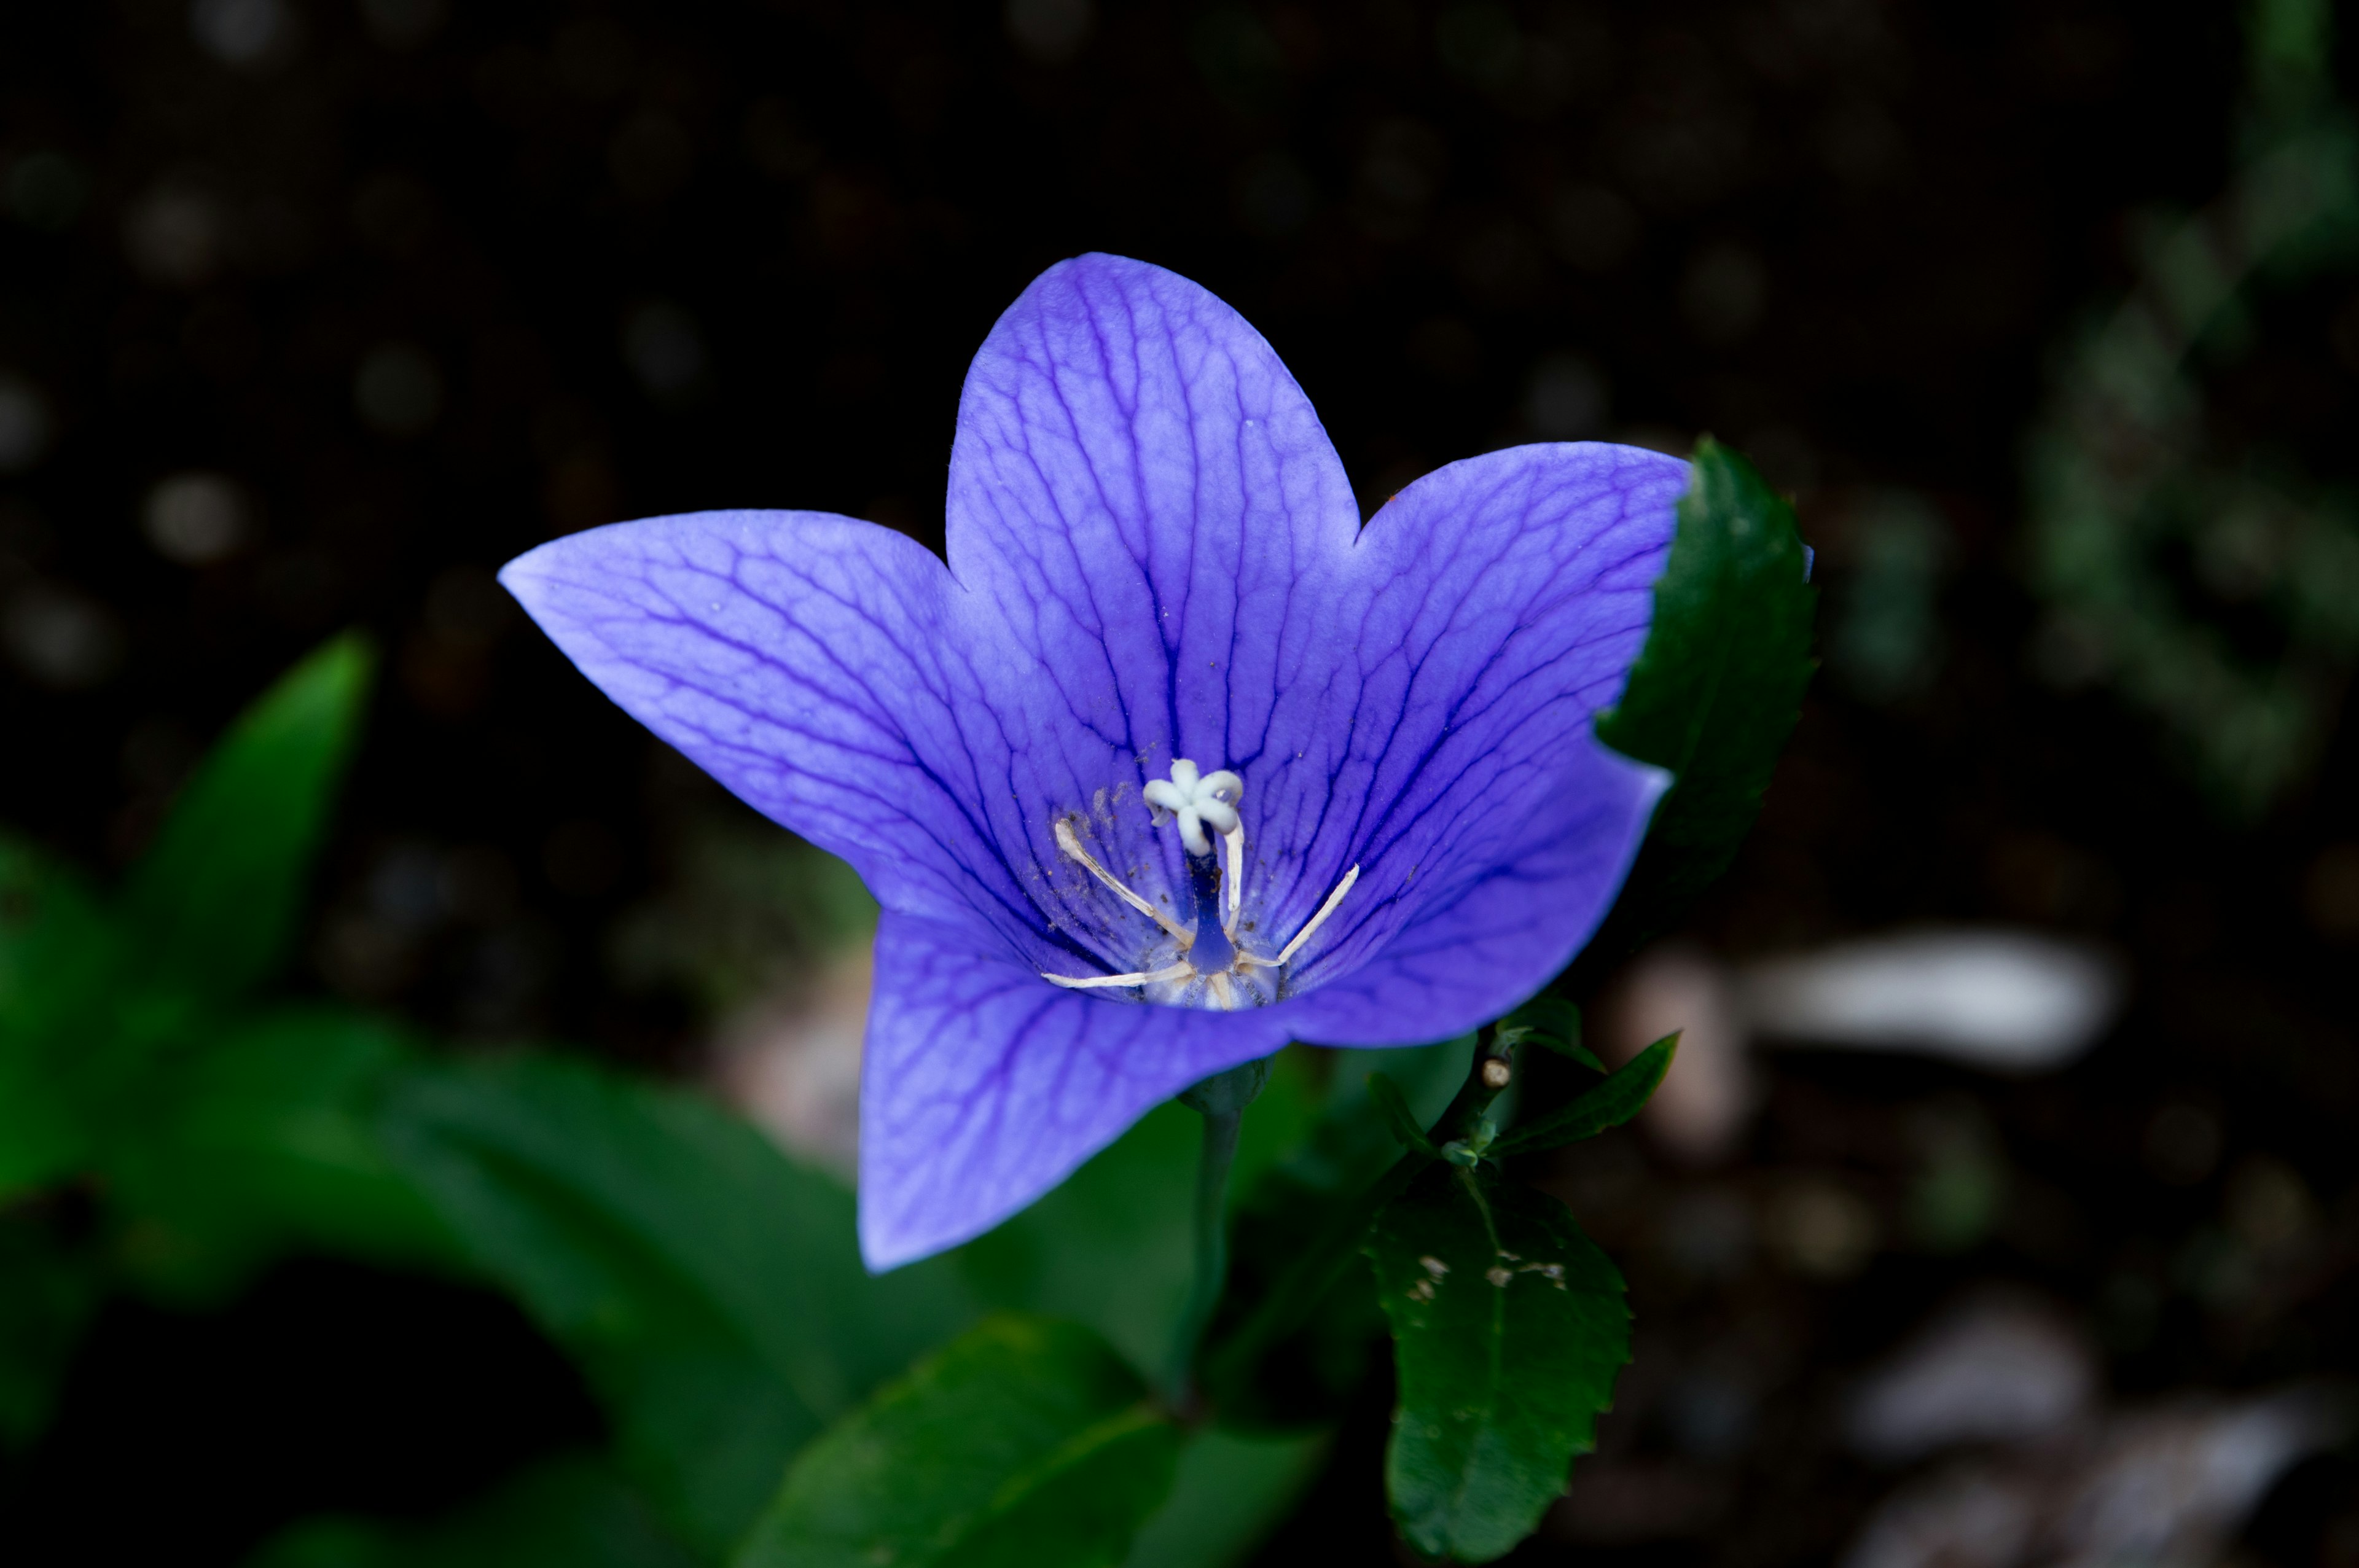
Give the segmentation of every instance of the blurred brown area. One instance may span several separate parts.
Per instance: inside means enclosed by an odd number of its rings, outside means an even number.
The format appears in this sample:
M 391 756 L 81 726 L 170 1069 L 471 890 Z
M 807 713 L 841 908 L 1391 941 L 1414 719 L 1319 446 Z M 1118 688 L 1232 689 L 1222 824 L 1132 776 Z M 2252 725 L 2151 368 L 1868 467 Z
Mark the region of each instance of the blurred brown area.
M 1851 1551 L 1872 1512 L 1951 1456 L 2044 1443 L 2125 1454 L 2119 1424 L 2350 1378 L 2359 1223 L 2359 1064 L 2351 980 L 2359 933 L 2359 759 L 2345 724 L 2310 782 L 2256 827 L 2229 829 L 2102 694 L 2055 694 L 2026 666 L 2033 608 L 2017 573 L 2020 441 L 2060 335 L 2131 278 L 2141 213 L 2201 204 L 2226 176 L 2238 23 L 2226 5 L 1853 0 L 1655 4 L 527 3 L 362 0 L 123 0 L 0 11 L 0 818 L 86 860 L 123 865 L 208 737 L 279 668 L 340 626 L 370 627 L 389 671 L 331 858 L 303 980 L 478 1041 L 562 1036 L 647 1065 L 680 1067 L 780 953 L 820 940 L 698 871 L 757 826 L 597 697 L 509 606 L 490 574 L 539 539 L 623 517 L 735 504 L 842 511 L 940 543 L 944 462 L 962 368 L 995 314 L 1042 265 L 1087 248 L 1141 255 L 1204 282 L 1266 333 L 1317 403 L 1367 509 L 1439 463 L 1520 439 L 1731 440 L 1798 496 L 1832 613 L 1886 560 L 1866 541 L 1919 539 L 1921 640 L 1875 680 L 1822 680 L 1744 858 L 1686 936 L 1722 964 L 1927 920 L 1998 923 L 2102 942 L 2128 976 L 2127 1008 L 2095 1050 L 2066 1067 L 2007 1080 L 1921 1055 L 1794 1052 L 1761 1058 L 1727 1150 L 1701 1162 L 1636 1137 L 1587 1144 L 1546 1175 L 1630 1272 L 1639 1347 L 1600 1453 L 1521 1560 L 1799 1564 Z M 2049 1348 L 2050 1418 L 1870 1454 L 1844 1424 L 1859 1387 L 1930 1325 L 1997 1299 Z M 2237 419 L 2345 432 L 2359 406 L 2350 279 L 2280 302 L 2228 400 Z M 2296 1463 L 2267 1500 L 2193 1541 L 2287 1566 L 2358 1561 L 2348 1458 Z M 1364 1440 L 1270 1556 L 1387 1550 Z M 685 955 L 645 934 L 701 897 Z M 1922 1561 L 2046 1561 L 2035 1499 L 2017 1553 Z

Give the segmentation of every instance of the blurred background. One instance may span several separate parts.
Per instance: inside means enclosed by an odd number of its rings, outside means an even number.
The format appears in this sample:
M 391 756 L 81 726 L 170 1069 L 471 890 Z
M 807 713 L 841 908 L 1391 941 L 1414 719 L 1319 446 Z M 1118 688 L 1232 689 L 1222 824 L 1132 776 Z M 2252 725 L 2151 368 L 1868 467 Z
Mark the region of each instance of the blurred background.
M 1541 1173 L 1630 1274 L 1639 1338 L 1598 1453 L 1517 1561 L 1674 1563 L 2359 1563 L 2359 1476 L 2343 1391 L 2359 1353 L 2359 733 L 2343 717 L 2359 630 L 2359 171 L 2344 107 L 2354 41 L 2326 4 L 2111 0 L 1259 4 L 111 0 L 0 14 L 0 822 L 89 867 L 125 867 L 210 738 L 284 666 L 342 627 L 373 632 L 387 665 L 305 929 L 297 988 L 386 1011 L 480 1050 L 540 1038 L 722 1091 L 810 1159 L 847 1161 L 870 907 L 849 874 L 753 816 L 606 705 L 519 616 L 491 574 L 540 539 L 622 517 L 729 505 L 826 508 L 941 543 L 944 467 L 961 375 L 995 314 L 1048 263 L 1097 248 L 1170 265 L 1230 300 L 1274 342 L 1321 411 L 1366 510 L 1438 464 L 1521 440 L 1730 441 L 1795 497 L 1820 564 L 1822 669 L 1754 840 L 1684 933 L 1619 974 L 1592 1022 L 1607 1052 L 1688 1027 L 1679 1069 L 1638 1133 L 1580 1146 Z M 287 1519 L 328 1508 L 426 1516 L 598 1425 L 577 1378 L 512 1307 L 471 1288 L 299 1258 L 224 1307 L 110 1303 L 80 1338 L 47 1429 L 0 1457 L 0 1557 L 232 1563 Z M 1377 1473 L 1388 1393 L 1375 1375 L 1321 1480 L 1260 1560 L 1392 1560 Z

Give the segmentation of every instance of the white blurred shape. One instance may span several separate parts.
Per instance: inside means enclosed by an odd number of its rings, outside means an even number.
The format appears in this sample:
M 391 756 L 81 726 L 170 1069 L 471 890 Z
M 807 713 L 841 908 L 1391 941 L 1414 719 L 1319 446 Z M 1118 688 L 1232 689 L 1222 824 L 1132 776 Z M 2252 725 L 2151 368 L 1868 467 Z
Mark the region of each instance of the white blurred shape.
M 1872 1515 L 1843 1561 L 1845 1568 L 2115 1568 L 2125 1565 L 2200 1565 L 2227 1561 L 2234 1534 L 2274 1482 L 2297 1461 L 2337 1444 L 2351 1429 L 2348 1411 L 2316 1390 L 2296 1390 L 2235 1402 L 2190 1400 L 2120 1414 L 2069 1441 L 2040 1444 L 1952 1467 L 1897 1489 Z
M 190 11 L 191 30 L 198 42 L 218 59 L 236 67 L 261 63 L 290 39 L 292 18 L 282 0 L 194 0 Z
M 1535 368 L 1525 395 L 1524 412 L 1526 422 L 1536 434 L 1549 440 L 1575 440 L 1592 435 L 1602 422 L 1606 405 L 1606 385 L 1596 366 L 1577 355 L 1560 353 L 1545 357 Z
M 717 1047 L 717 1074 L 723 1094 L 791 1154 L 851 1178 L 857 1168 L 858 1102 L 862 1046 L 873 979 L 872 946 L 864 942 L 837 949 L 789 992 L 759 1000 L 723 1028 Z
M 1846 1433 L 1854 1449 L 1879 1463 L 1904 1464 L 1956 1444 L 2027 1441 L 2063 1431 L 2085 1414 L 2095 1393 L 2096 1371 L 2093 1357 L 2079 1337 L 2051 1314 L 2027 1303 L 1993 1299 L 1969 1306 L 1932 1325 L 1902 1349 L 1854 1395 L 1846 1413 Z
M 149 492 L 142 511 L 142 529 L 150 545 L 167 558 L 186 566 L 202 566 L 229 557 L 251 540 L 251 511 L 242 489 L 233 481 L 218 473 L 198 470 L 174 474 L 158 482 Z
M 1624 972 L 1602 1008 L 1597 1046 L 1608 1061 L 1618 1065 L 1655 1041 L 1677 1031 L 1681 1036 L 1671 1068 L 1642 1114 L 1642 1121 L 1669 1154 L 1689 1164 L 1712 1164 L 1732 1153 L 1753 1108 L 1756 1094 L 1745 1058 L 1744 1023 L 1732 1008 L 1726 968 L 1699 948 L 1669 943 L 1642 955 Z
M 447 11 L 446 0 L 361 0 L 361 11 L 369 31 L 379 43 L 390 48 L 408 49 L 423 42 L 441 25 Z
M 1094 7 L 1091 0 L 1009 0 L 1006 9 L 1006 25 L 1010 37 L 1026 55 L 1045 64 L 1062 64 L 1074 57 L 1094 25 Z
M 364 421 L 381 433 L 400 438 L 419 434 L 434 423 L 441 406 L 441 379 L 432 359 L 419 346 L 393 341 L 373 349 L 362 361 L 354 379 L 354 402 Z
M 625 359 L 649 393 L 659 398 L 674 398 L 690 391 L 703 375 L 707 363 L 707 351 L 696 321 L 683 308 L 668 301 L 655 301 L 636 309 L 625 322 L 621 341 Z
M 218 203 L 203 191 L 182 185 L 164 184 L 149 189 L 133 201 L 124 216 L 124 234 L 127 253 L 136 269 L 157 282 L 185 287 L 201 283 L 221 265 L 230 245 L 229 220 Z
M 10 598 L 0 618 L 0 641 L 21 669 L 39 682 L 63 689 L 82 689 L 97 685 L 112 673 L 121 658 L 123 637 L 116 622 L 103 607 L 56 585 L 36 582 L 26 586 Z
M 2059 1066 L 2084 1052 L 2112 1022 L 2124 997 L 2116 968 L 2086 947 L 2028 932 L 1991 929 L 1931 929 L 1844 943 L 1809 954 L 1749 965 L 1737 979 L 1737 1007 L 1759 1033 L 1821 1044 L 1917 1052 L 2003 1072 L 2030 1073 Z
M 47 449 L 53 428 L 48 400 L 37 385 L 11 373 L 0 372 L 0 472 L 17 472 L 32 466 Z

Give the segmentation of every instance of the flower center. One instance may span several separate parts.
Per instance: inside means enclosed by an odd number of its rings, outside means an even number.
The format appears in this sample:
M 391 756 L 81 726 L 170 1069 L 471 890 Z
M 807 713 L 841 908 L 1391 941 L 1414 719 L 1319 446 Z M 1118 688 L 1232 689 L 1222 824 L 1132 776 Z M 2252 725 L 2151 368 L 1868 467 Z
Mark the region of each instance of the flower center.
M 1353 866 L 1316 913 L 1273 957 L 1250 950 L 1238 936 L 1245 878 L 1242 778 L 1224 769 L 1205 775 L 1191 760 L 1177 759 L 1168 778 L 1150 781 L 1142 791 L 1156 826 L 1176 823 L 1185 850 L 1196 914 L 1193 930 L 1178 924 L 1114 876 L 1087 851 L 1069 820 L 1058 819 L 1054 830 L 1059 848 L 1133 909 L 1149 917 L 1171 941 L 1169 963 L 1136 972 L 1093 977 L 1042 976 L 1063 988 L 1136 989 L 1152 1001 L 1224 1011 L 1277 1000 L 1284 990 L 1286 968 L 1355 883 L 1360 868 Z M 1219 835 L 1225 855 L 1217 857 L 1208 829 Z

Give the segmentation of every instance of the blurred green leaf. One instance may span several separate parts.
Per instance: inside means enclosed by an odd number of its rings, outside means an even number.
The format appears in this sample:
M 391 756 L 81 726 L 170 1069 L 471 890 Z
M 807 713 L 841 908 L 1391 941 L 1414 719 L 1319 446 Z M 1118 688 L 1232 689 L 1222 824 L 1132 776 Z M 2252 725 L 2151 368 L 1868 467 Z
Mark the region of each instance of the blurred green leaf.
M 1069 1319 L 1096 1330 L 1141 1369 L 1157 1368 L 1166 1358 L 1193 1278 L 1192 1205 L 1203 1118 L 1176 1102 L 1167 1101 L 1039 1201 L 954 1254 L 976 1293 L 995 1307 Z M 1231 1198 L 1249 1189 L 1259 1174 L 1299 1147 L 1317 1119 L 1314 1089 L 1299 1059 L 1281 1054 L 1260 1097 L 1246 1108 L 1232 1176 Z
M 444 1519 L 422 1526 L 395 1526 L 334 1516 L 307 1520 L 284 1531 L 246 1560 L 245 1568 L 695 1568 L 701 1561 L 669 1534 L 642 1499 L 601 1460 L 576 1455 L 545 1462 L 515 1477 L 489 1496 Z
M 516 1294 L 551 1336 L 582 1361 L 615 1418 L 620 1454 L 681 1531 L 708 1552 L 734 1541 L 768 1496 L 788 1456 L 821 1424 L 973 1317 L 970 1298 L 945 1260 L 870 1278 L 856 1255 L 852 1195 L 831 1179 L 792 1164 L 756 1131 L 705 1100 L 552 1057 L 528 1056 L 410 1075 L 387 1099 L 385 1141 L 484 1271 Z
M 1001 1316 L 979 1325 L 831 1428 L 797 1458 L 775 1500 L 734 1560 L 739 1568 L 1107 1568 L 1121 1562 L 1139 1525 L 1169 1492 L 1180 1434 L 1148 1398 L 1145 1384 L 1111 1345 L 1082 1326 L 1032 1317 Z
M 239 1019 L 197 1036 L 194 1049 L 150 1070 L 138 1100 L 121 1104 L 122 1119 L 107 1130 L 102 1159 L 122 1226 L 120 1248 L 126 1271 L 156 1291 L 185 1299 L 219 1299 L 275 1252 L 300 1244 L 392 1266 L 456 1269 L 462 1257 L 438 1214 L 381 1146 L 375 1101 L 416 1058 L 397 1029 L 364 1015 L 326 1008 L 300 1008 Z
M 1397 1141 L 1406 1148 L 1428 1158 L 1440 1158 L 1440 1152 L 1430 1141 L 1402 1090 L 1381 1072 L 1367 1075 L 1367 1087 L 1371 1099 L 1384 1115 Z
M 1394 1517 L 1409 1542 L 1426 1555 L 1482 1563 L 1504 1554 L 1533 1530 L 1549 1502 L 1562 1491 L 1571 1459 L 1593 1447 L 1594 1415 L 1609 1407 L 1614 1376 L 1629 1357 L 1629 1320 L 1617 1271 L 1553 1197 L 1482 1173 L 1433 1162 L 1378 1216 L 1367 1249 L 1394 1336 L 1398 1400 L 1386 1465 Z
M 1490 1154 L 1496 1159 L 1583 1140 L 1627 1121 L 1645 1106 L 1670 1066 L 1680 1036 L 1676 1033 L 1654 1043 L 1605 1078 L 1553 1112 L 1513 1129 L 1491 1146 Z
M 1707 438 L 1698 443 L 1667 569 L 1656 585 L 1653 626 L 1618 707 L 1597 719 L 1598 738 L 1619 752 L 1671 771 L 1676 782 L 1658 807 L 1637 864 L 1592 951 L 1607 963 L 1670 925 L 1728 866 L 1756 817 L 1777 761 L 1799 717 L 1801 697 L 1814 666 L 1810 647 L 1815 596 L 1792 509 L 1738 454 Z
M 0 1454 L 23 1447 L 45 1429 L 74 1346 L 100 1296 L 100 1281 L 91 1260 L 63 1246 L 38 1214 L 0 1216 Z
M 1208 1428 L 1191 1436 L 1181 1449 L 1169 1497 L 1140 1530 L 1125 1562 L 1125 1568 L 1228 1568 L 1243 1562 L 1284 1519 L 1318 1476 L 1330 1447 L 1326 1432 L 1257 1438 Z
M 362 719 L 374 659 L 365 639 L 350 633 L 329 643 L 299 663 L 242 714 L 200 765 L 126 886 L 121 911 L 138 952 L 137 979 L 148 989 L 211 1003 L 235 997 L 268 976 L 283 957 L 303 899 L 310 865 Z
M 92 891 L 71 871 L 20 841 L 0 834 L 0 1198 L 71 1173 L 89 1157 L 80 1076 L 91 1033 L 107 1027 L 103 1000 L 117 958 L 114 936 Z

